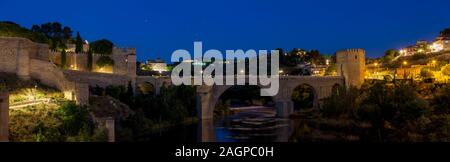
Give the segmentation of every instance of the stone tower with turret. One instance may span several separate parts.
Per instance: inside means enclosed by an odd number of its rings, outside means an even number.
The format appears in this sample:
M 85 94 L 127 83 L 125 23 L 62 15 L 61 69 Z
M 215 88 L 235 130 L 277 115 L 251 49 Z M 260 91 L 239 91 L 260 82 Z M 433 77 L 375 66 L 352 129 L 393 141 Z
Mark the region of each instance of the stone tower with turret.
M 364 83 L 365 73 L 365 51 L 362 49 L 346 49 L 348 50 L 343 50 L 339 51 L 336 53 L 337 69 L 338 76 L 343 76 L 345 80 L 346 87 L 350 87 L 353 86 L 359 88 L 360 88 L 363 83 Z

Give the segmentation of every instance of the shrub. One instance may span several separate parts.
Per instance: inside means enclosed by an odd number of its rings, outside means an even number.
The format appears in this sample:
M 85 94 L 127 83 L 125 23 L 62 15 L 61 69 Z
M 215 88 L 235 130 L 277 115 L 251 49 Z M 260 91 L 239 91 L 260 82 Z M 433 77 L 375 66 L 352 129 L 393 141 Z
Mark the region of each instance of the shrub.
M 442 70 L 442 74 L 449 76 L 450 76 L 450 64 L 448 65 L 446 65 Z
M 421 70 L 420 74 L 422 78 L 426 79 L 427 78 L 433 78 L 434 76 L 434 75 L 429 69 L 425 68 L 421 69 Z
M 90 49 L 91 49 L 93 53 L 98 54 L 103 54 L 107 55 L 112 54 L 113 47 L 114 45 L 111 41 L 104 39 L 96 41 L 95 41 L 90 44 Z
M 328 98 L 324 100 L 324 104 L 321 110 L 323 116 L 328 117 L 338 117 L 344 115 L 344 116 L 353 117 L 356 115 L 357 108 L 358 108 L 360 104 L 359 105 L 360 92 L 357 88 L 353 87 L 352 87 L 348 89 L 347 88 L 343 86 L 339 86 L 339 87 L 333 89 L 332 95 Z
M 43 34 L 35 32 L 33 32 L 27 29 L 22 27 L 19 25 L 12 22 L 7 22 L 3 21 L 5 22 L 0 22 L 0 36 L 15 37 L 20 37 L 29 39 L 34 42 L 43 43 L 49 43 L 49 41 L 47 37 Z
M 101 68 L 107 66 L 113 66 L 114 64 L 114 60 L 113 60 L 108 56 L 101 56 L 97 61 L 97 63 L 96 61 L 97 66 Z

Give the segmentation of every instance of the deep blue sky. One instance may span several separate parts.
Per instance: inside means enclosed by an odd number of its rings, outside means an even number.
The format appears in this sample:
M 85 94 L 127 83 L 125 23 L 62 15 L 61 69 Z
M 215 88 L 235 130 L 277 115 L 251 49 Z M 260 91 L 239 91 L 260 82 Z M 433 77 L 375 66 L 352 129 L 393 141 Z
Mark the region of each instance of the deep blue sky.
M 433 39 L 442 28 L 450 27 L 450 0 L 375 0 L 371 1 L 361 0 L 232 0 L 128 0 L 121 1 L 107 0 L 46 1 L 42 0 L 0 0 L 0 20 L 14 21 L 28 28 L 32 25 L 52 21 L 58 21 L 65 25 L 70 26 L 75 31 L 80 31 L 83 37 L 89 41 L 105 38 L 112 40 L 118 46 L 137 47 L 139 60 L 161 57 L 168 62 L 173 51 L 177 49 L 193 49 L 193 41 L 203 41 L 204 49 L 273 49 L 279 47 L 289 50 L 293 48 L 315 49 L 331 54 L 338 50 L 346 48 L 365 48 L 369 57 L 380 56 L 386 49 L 397 48 L 414 43 L 418 39 Z

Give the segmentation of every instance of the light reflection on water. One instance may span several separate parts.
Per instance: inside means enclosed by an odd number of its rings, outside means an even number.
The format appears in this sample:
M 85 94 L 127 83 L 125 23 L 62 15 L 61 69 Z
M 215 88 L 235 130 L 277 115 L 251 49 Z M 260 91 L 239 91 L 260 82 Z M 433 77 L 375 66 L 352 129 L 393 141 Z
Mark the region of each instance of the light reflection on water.
M 147 135 L 144 141 L 157 142 L 177 142 L 181 143 L 198 142 L 288 142 L 293 129 L 293 121 L 289 119 L 284 119 L 276 118 L 276 112 L 274 108 L 259 108 L 257 109 L 250 109 L 242 110 L 232 115 L 225 117 L 217 118 L 213 121 L 199 121 L 198 124 L 194 124 L 175 127 L 158 133 L 154 133 Z
M 287 142 L 289 138 L 292 133 L 292 124 L 291 120 L 285 119 L 276 118 L 276 113 L 275 109 L 271 108 L 258 108 L 254 109 L 251 109 L 239 111 L 239 112 L 229 116 L 221 118 L 215 120 L 214 124 L 216 140 L 218 142 Z

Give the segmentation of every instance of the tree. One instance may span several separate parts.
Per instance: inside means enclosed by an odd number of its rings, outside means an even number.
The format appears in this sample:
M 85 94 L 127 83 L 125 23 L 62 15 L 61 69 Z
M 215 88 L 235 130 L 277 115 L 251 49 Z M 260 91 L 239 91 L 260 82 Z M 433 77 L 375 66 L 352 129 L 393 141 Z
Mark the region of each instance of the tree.
M 76 43 L 75 41 L 76 46 L 75 51 L 76 53 L 80 53 L 83 52 L 83 42 L 79 32 L 77 32 Z
M 293 90 L 292 96 L 292 100 L 294 103 L 294 108 L 297 110 L 304 109 L 308 109 L 313 108 L 314 98 L 314 88 L 308 85 L 304 84 L 297 87 Z
M 377 82 L 365 90 L 364 91 L 365 95 L 359 113 L 359 118 L 364 121 L 368 121 L 372 123 L 373 128 L 377 135 L 379 141 L 387 141 L 396 133 L 401 137 L 406 135 L 400 133 L 410 131 L 408 127 L 412 123 L 416 122 L 419 118 L 424 116 L 427 112 L 427 102 L 421 98 L 419 96 L 417 92 L 412 85 L 404 83 L 394 83 L 394 85 L 390 85 L 382 82 Z M 396 130 L 394 132 L 392 135 L 392 130 Z M 402 131 L 401 129 L 407 129 Z
M 323 55 L 321 55 L 321 53 L 317 50 L 312 50 L 308 52 L 307 53 L 304 60 L 307 62 L 311 62 L 317 64 L 325 64 L 325 59 Z
M 113 60 L 108 56 L 101 56 L 97 61 L 97 63 L 96 61 L 97 66 L 101 68 L 107 66 L 113 66 L 114 64 L 114 60 Z
M 62 125 L 59 129 L 63 134 L 72 135 L 76 135 L 85 129 L 89 129 L 88 130 L 87 132 L 91 132 L 94 128 L 94 124 L 91 118 L 90 117 L 89 112 L 86 107 L 79 107 L 73 102 L 69 102 L 61 106 L 57 113 L 62 119 Z
M 333 64 L 330 64 L 328 68 L 327 68 L 325 72 L 325 76 L 329 76 L 336 75 L 337 73 L 337 65 L 335 63 L 331 63 Z
M 67 62 L 67 58 L 65 49 L 64 48 L 61 52 L 61 68 L 65 69 L 67 66 L 66 67 Z
M 63 32 L 62 28 L 62 25 L 58 22 L 53 22 L 51 25 L 51 37 L 60 39 L 63 37 L 62 30 Z
M 393 49 L 390 49 L 386 51 L 382 59 L 384 63 L 388 63 L 392 61 L 395 57 L 399 56 L 400 54 L 397 50 Z
M 72 31 L 70 27 L 65 26 L 62 31 L 62 39 L 67 41 L 68 40 L 72 37 Z
M 43 43 L 49 43 L 49 42 L 48 38 L 44 35 L 40 33 L 36 32 L 32 30 L 29 30 L 20 26 L 20 25 L 11 22 L 5 21 L 0 21 L 0 36 L 15 37 L 20 37 L 29 39 L 34 42 Z M 38 30 L 36 29 L 38 28 L 34 27 L 35 30 Z
M 442 69 L 442 74 L 447 75 L 445 76 L 450 76 L 450 65 L 448 65 L 443 68 Z
M 434 77 L 434 75 L 429 69 L 425 68 L 422 68 L 420 73 L 421 77 L 425 79 L 432 78 Z
M 72 29 L 69 27 L 65 26 L 63 27 L 61 23 L 57 22 L 49 22 L 44 24 L 38 25 L 33 25 L 31 29 L 31 31 L 45 35 L 47 38 L 53 40 L 50 42 L 50 47 L 55 50 L 59 48 L 64 48 L 67 41 L 71 39 L 72 35 Z
M 442 31 L 440 32 L 442 33 L 440 33 L 442 37 L 450 37 L 450 28 L 447 28 Z
M 130 82 L 129 80 L 128 85 L 126 91 L 127 92 L 122 93 L 120 97 L 120 101 L 124 102 L 125 103 L 131 107 L 134 107 L 134 92 L 132 84 L 131 80 Z
M 347 88 L 344 86 L 337 86 L 337 85 L 333 88 L 331 96 L 325 99 L 324 98 L 324 103 L 322 108 L 321 111 L 323 116 L 328 117 L 338 117 L 342 116 L 351 117 L 356 117 L 357 115 L 356 113 L 360 104 L 360 90 L 354 87 Z
M 439 89 L 438 89 L 437 93 L 434 94 L 432 101 L 434 107 L 434 111 L 439 114 L 450 114 L 450 86 L 447 85 Z
M 87 63 L 87 67 L 88 71 L 92 71 L 93 67 L 93 57 L 92 50 L 90 49 L 88 50 Z
M 102 40 L 95 41 L 91 43 L 90 44 L 91 49 L 93 53 L 98 54 L 102 54 L 107 55 L 112 54 L 112 50 L 114 45 L 111 41 L 104 39 L 100 39 Z
M 31 29 L 32 32 L 40 32 L 41 29 L 39 25 L 33 25 Z

